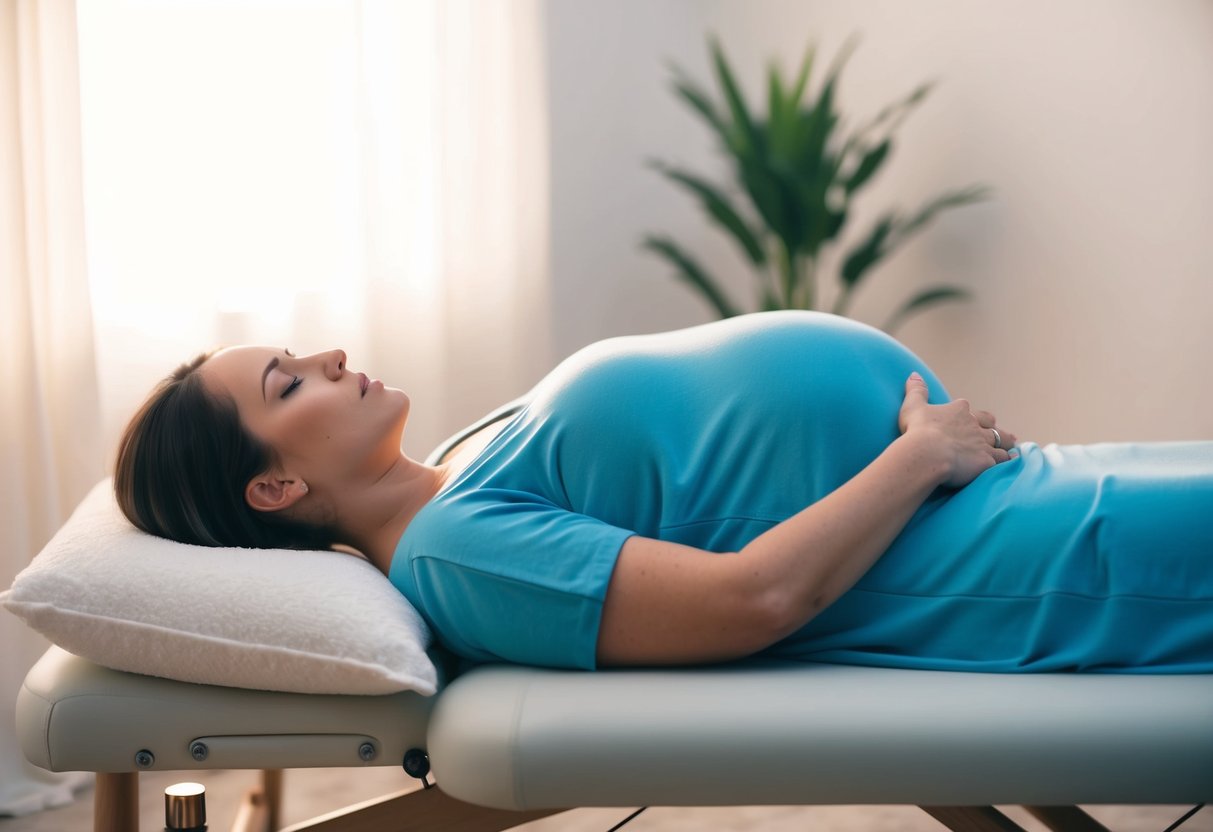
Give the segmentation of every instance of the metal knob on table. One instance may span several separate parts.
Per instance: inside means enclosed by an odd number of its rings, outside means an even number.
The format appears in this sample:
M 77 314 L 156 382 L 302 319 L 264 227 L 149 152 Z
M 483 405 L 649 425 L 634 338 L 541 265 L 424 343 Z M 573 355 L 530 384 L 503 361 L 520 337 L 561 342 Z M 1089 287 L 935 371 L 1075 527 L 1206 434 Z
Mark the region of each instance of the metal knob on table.
M 177 783 L 165 789 L 165 829 L 173 832 L 206 832 L 205 789 L 200 783 Z

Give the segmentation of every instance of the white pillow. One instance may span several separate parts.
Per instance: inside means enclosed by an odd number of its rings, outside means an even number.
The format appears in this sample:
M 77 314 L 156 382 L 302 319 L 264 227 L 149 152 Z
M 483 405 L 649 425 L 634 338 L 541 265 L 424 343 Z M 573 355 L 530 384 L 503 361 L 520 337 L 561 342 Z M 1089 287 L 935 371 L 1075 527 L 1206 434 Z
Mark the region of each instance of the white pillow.
M 196 683 L 307 693 L 381 694 L 410 689 L 429 696 L 436 691 L 437 672 L 426 651 L 431 635 L 417 612 L 375 567 L 359 558 L 334 552 L 199 547 L 170 541 L 138 531 L 121 515 L 108 478 L 97 485 L 43 550 L 0 597 L 2 605 L 65 650 L 111 668 Z

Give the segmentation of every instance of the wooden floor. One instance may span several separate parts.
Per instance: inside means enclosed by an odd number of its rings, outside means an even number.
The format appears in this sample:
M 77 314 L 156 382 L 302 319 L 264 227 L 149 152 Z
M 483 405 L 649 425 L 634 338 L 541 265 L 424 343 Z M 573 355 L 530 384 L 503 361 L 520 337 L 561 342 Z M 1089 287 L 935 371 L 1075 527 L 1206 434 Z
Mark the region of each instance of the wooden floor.
M 699 832 L 705 830 L 783 832 L 936 832 L 944 828 L 916 807 L 802 807 L 652 808 L 623 828 L 629 832 Z M 404 789 L 414 782 L 396 768 L 290 770 L 285 776 L 284 824 L 292 824 L 355 802 Z M 164 828 L 163 788 L 178 781 L 193 780 L 206 785 L 208 826 L 214 832 L 230 829 L 243 793 L 258 783 L 256 771 L 209 771 L 188 775 L 178 772 L 141 775 L 141 831 L 158 832 Z M 73 806 L 16 819 L 0 819 L 0 832 L 88 832 L 91 828 L 92 792 L 84 792 Z M 1161 832 L 1191 807 L 1185 806 L 1114 807 L 1086 807 L 1093 816 L 1115 832 Z M 605 832 L 631 813 L 629 809 L 580 809 L 519 827 L 526 832 Z M 1213 832 L 1213 807 L 1205 807 L 1182 826 L 1178 832 Z M 1003 807 L 1003 811 L 1026 829 L 1044 832 L 1044 827 L 1017 807 Z

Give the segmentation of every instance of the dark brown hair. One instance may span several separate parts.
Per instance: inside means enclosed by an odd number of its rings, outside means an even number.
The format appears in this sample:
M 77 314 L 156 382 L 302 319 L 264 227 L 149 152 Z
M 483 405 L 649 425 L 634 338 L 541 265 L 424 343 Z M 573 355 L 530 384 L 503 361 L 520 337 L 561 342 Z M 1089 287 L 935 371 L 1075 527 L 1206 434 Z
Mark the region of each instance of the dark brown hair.
M 276 461 L 273 449 L 249 433 L 242 424 L 234 401 L 208 390 L 198 369 L 210 356 L 208 352 L 181 366 L 158 385 L 128 425 L 118 450 L 114 480 L 116 498 L 123 513 L 137 527 L 152 534 L 189 544 L 266 548 L 327 549 L 337 541 L 331 529 L 281 516 L 281 512 L 260 512 L 247 505 L 244 498 L 245 486 L 254 476 L 271 469 Z

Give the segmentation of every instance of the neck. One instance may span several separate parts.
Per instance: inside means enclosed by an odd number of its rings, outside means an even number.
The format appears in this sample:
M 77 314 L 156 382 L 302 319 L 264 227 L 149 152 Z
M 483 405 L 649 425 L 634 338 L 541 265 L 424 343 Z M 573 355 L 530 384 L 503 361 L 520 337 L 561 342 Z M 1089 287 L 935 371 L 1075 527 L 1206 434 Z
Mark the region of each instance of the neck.
M 446 481 L 449 473 L 448 466 L 427 466 L 401 454 L 376 478 L 359 487 L 342 489 L 343 496 L 336 504 L 338 526 L 345 531 L 350 544 L 366 556 L 371 563 L 385 575 L 389 573 L 395 549 L 407 526 L 430 499 L 434 497 Z

